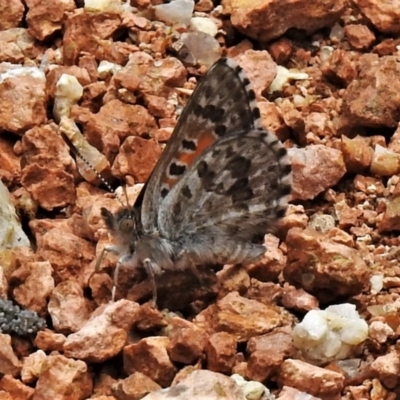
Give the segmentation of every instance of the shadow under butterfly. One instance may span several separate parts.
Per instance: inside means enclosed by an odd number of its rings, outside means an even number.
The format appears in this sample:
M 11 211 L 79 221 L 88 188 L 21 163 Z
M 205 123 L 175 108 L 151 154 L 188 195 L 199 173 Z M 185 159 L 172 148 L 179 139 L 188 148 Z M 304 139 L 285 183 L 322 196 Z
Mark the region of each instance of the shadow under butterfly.
M 182 309 L 195 300 L 206 300 L 217 294 L 216 277 L 210 266 L 228 264 L 250 264 L 260 259 L 266 250 L 262 243 L 264 234 L 274 231 L 278 221 L 285 213 L 291 188 L 291 168 L 286 149 L 276 137 L 263 129 L 253 89 L 242 68 L 230 59 L 222 58 L 212 66 L 197 86 L 183 111 L 168 143 L 153 171 L 142 189 L 133 206 L 124 205 L 115 214 L 102 207 L 101 213 L 107 227 L 114 238 L 116 244 L 106 246 L 97 262 L 101 263 L 104 252 L 109 251 L 119 256 L 114 276 L 113 300 L 116 288 L 124 287 L 134 277 L 133 289 L 126 294 L 127 298 L 136 301 L 151 296 L 153 303 L 172 309 Z M 83 158 L 67 137 L 66 142 L 76 154 Z M 143 271 L 149 278 L 139 283 Z

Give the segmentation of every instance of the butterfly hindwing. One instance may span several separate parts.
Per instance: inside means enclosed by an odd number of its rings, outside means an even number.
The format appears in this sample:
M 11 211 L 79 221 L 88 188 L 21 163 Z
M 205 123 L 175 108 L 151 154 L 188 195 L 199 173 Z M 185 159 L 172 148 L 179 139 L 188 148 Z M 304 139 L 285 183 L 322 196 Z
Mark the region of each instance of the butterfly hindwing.
M 197 86 L 182 113 L 172 135 L 139 200 L 142 209 L 141 218 L 144 231 L 151 232 L 157 230 L 157 220 L 158 208 L 170 191 L 188 171 L 190 165 L 219 140 L 230 135 L 234 132 L 261 129 L 260 113 L 256 103 L 255 94 L 241 67 L 230 59 L 221 59 L 213 65 Z
M 183 248 L 189 248 L 200 255 L 202 263 L 212 260 L 227 263 L 248 261 L 259 256 L 260 249 L 257 245 L 252 246 L 252 240 L 255 236 L 264 234 L 272 229 L 277 219 L 281 217 L 287 206 L 287 196 L 290 190 L 290 167 L 285 149 L 275 136 L 263 130 L 237 131 L 225 138 L 220 139 L 199 158 L 172 189 L 160 206 L 158 223 L 160 232 L 174 242 L 181 243 Z

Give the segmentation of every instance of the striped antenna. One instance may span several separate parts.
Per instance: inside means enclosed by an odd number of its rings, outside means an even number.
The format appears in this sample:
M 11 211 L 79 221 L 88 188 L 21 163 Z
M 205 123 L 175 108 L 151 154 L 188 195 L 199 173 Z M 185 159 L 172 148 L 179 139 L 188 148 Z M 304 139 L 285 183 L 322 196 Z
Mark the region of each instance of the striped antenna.
M 112 194 L 113 192 L 116 198 L 120 203 L 123 207 L 129 206 L 127 192 L 125 187 L 124 186 L 124 191 L 127 203 L 125 205 L 123 202 L 121 198 L 116 194 L 114 189 L 113 189 L 109 183 L 91 163 L 84 157 L 73 143 L 68 137 L 65 133 L 61 132 L 61 135 L 66 143 L 70 149 L 80 160 L 84 162 L 87 167 L 92 170 L 101 181 Z

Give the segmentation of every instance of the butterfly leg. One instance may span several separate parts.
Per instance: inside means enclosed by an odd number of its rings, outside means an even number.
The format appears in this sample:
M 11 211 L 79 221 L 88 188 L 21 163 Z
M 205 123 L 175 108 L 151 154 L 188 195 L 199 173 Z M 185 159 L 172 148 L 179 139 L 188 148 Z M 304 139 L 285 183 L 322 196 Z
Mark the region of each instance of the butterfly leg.
M 195 275 L 201 285 L 203 282 L 203 280 L 196 266 L 193 262 L 190 262 L 188 266 L 191 272 Z
M 189 269 L 192 273 L 198 280 L 201 285 L 203 282 L 203 280 L 197 268 L 195 263 L 187 250 L 182 250 L 179 254 L 175 263 L 176 266 L 178 270 L 182 270 Z
M 111 302 L 114 302 L 115 300 L 115 296 L 118 284 L 118 278 L 120 266 L 123 264 L 119 261 L 118 261 L 115 268 L 113 276 L 113 284 L 111 296 Z
M 90 282 L 94 275 L 100 271 L 100 266 L 106 252 L 111 252 L 115 254 L 119 253 L 118 252 L 116 247 L 111 245 L 109 246 L 104 246 L 98 258 L 97 258 L 94 270 L 90 275 L 88 279 L 88 284 L 90 284 Z M 116 279 L 117 275 L 118 263 L 114 275 L 114 285 L 112 289 L 112 301 L 114 301 L 115 294 L 116 290 Z
M 158 269 L 158 266 L 153 264 L 155 263 L 151 260 L 152 259 L 146 258 L 147 259 L 143 260 L 143 265 L 145 269 L 149 279 L 152 286 L 152 301 L 156 306 L 157 298 L 157 289 L 155 279 L 154 269 Z

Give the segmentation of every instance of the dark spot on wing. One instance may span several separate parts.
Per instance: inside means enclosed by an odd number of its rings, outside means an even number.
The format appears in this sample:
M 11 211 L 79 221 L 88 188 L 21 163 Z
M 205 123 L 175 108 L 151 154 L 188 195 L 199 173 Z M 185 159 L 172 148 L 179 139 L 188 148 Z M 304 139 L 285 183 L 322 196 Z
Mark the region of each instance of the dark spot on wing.
M 181 214 L 182 210 L 181 203 L 178 201 L 173 204 L 173 210 L 172 210 L 175 215 L 177 215 Z
M 175 163 L 170 164 L 169 173 L 172 176 L 179 176 L 185 173 L 186 167 L 183 165 L 179 165 Z
M 253 196 L 253 192 L 251 188 L 249 186 L 249 182 L 247 177 L 242 177 L 244 178 L 237 179 L 233 185 L 226 191 L 226 194 L 232 198 L 232 202 L 235 204 L 244 202 L 252 198 Z
M 253 118 L 255 119 L 259 119 L 261 116 L 259 108 L 254 108 L 252 111 Z
M 255 93 L 253 89 L 251 89 L 247 92 L 248 96 L 248 97 L 250 101 L 253 101 L 257 98 L 256 97 Z
M 208 170 L 208 166 L 206 162 L 204 161 L 200 161 L 197 168 L 199 178 L 201 179 L 202 178 L 206 175 Z
M 217 158 L 217 157 L 221 156 L 221 150 L 219 149 L 213 149 L 211 153 L 211 154 L 213 158 Z
M 281 194 L 286 196 L 287 194 L 288 196 L 291 192 L 291 185 L 289 184 L 281 184 L 280 189 Z
M 225 190 L 224 185 L 223 183 L 219 183 L 214 189 L 213 191 L 217 194 L 221 195 L 224 194 L 225 194 Z
M 239 104 L 242 100 L 243 102 L 243 91 L 241 87 L 239 88 L 240 87 L 236 88 L 234 89 L 236 90 L 232 90 L 232 95 L 231 93 L 233 103 L 235 104 Z
M 224 125 L 217 125 L 215 129 L 215 131 L 216 135 L 220 136 L 224 136 L 225 135 L 227 131 L 227 127 Z
M 280 158 L 284 157 L 287 153 L 287 152 L 286 148 L 282 147 L 278 150 L 277 154 L 279 158 Z
M 205 106 L 203 110 L 203 118 L 206 119 L 210 120 L 211 122 L 216 123 L 220 122 L 223 118 L 225 111 L 223 108 L 219 108 L 214 105 L 210 104 L 210 105 Z
M 281 183 L 277 180 L 279 179 L 269 179 L 269 182 L 268 183 L 270 188 L 274 190 L 278 188 L 279 187 L 279 183 Z
M 193 196 L 191 191 L 189 187 L 187 185 L 182 188 L 182 192 L 183 196 L 184 196 L 189 199 L 193 198 L 191 197 Z
M 244 189 L 248 187 L 249 183 L 249 181 L 247 177 L 242 177 L 244 178 L 237 179 L 234 184 L 233 183 L 229 189 L 228 189 L 226 193 L 229 195 Z
M 286 164 L 288 165 L 285 165 L 283 169 L 282 170 L 282 171 L 284 175 L 288 175 L 291 171 L 292 169 L 290 164 Z
M 186 140 L 182 140 L 182 147 L 186 150 L 191 151 L 195 151 L 196 149 L 196 143 L 194 141 Z
M 196 117 L 198 117 L 202 116 L 203 111 L 203 107 L 199 104 L 196 104 L 193 109 L 193 112 Z
M 262 127 L 258 129 L 260 131 L 259 136 L 261 140 L 265 141 L 268 135 L 264 130 Z
M 276 171 L 276 169 L 277 165 L 271 164 L 267 166 L 266 165 L 265 171 L 269 173 L 272 173 Z
M 226 150 L 225 154 L 226 158 L 230 158 L 234 156 L 236 152 L 234 150 L 231 145 L 226 148 Z
M 164 188 L 163 188 L 160 193 L 161 197 L 164 198 L 168 195 L 169 191 L 168 189 Z
M 282 208 L 275 210 L 275 214 L 277 218 L 282 218 L 284 217 L 286 213 L 286 209 Z M 268 210 L 268 214 L 270 214 L 270 210 Z M 270 215 L 267 216 L 270 217 Z
M 247 176 L 249 170 L 251 166 L 251 160 L 239 155 L 237 155 L 230 160 L 226 166 L 227 170 L 231 171 L 231 175 L 233 178 L 237 178 L 243 176 Z
M 239 111 L 239 118 L 242 122 L 242 124 L 244 124 L 246 120 L 247 121 L 249 117 L 249 113 L 247 108 L 244 108 Z
M 208 99 L 212 98 L 213 96 L 214 89 L 213 85 L 207 84 L 209 85 L 205 84 L 207 85 L 203 85 L 202 89 L 202 93 L 205 98 Z
M 247 209 L 247 205 L 244 203 L 248 200 L 252 199 L 254 194 L 250 187 L 248 187 L 232 195 L 232 202 L 237 205 L 238 203 L 242 203 L 244 209 L 246 207 Z
M 202 183 L 204 190 L 208 191 L 213 190 L 213 182 L 215 178 L 215 172 L 211 170 L 210 171 L 207 164 L 205 161 L 201 161 L 197 167 L 198 175 L 199 177 L 202 181 Z

